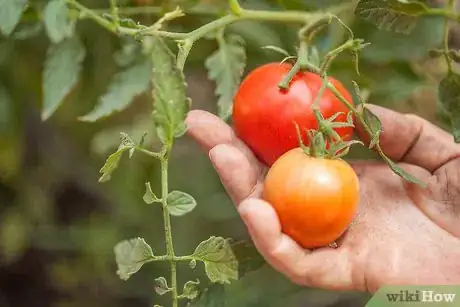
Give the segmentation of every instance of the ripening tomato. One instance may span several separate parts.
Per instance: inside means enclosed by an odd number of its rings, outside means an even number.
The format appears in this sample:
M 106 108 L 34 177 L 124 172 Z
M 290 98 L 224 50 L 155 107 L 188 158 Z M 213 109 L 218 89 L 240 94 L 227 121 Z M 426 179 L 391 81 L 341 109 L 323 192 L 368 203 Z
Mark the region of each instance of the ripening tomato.
M 307 72 L 298 72 L 291 82 L 288 90 L 283 90 L 278 87 L 279 83 L 291 68 L 292 64 L 270 63 L 259 67 L 248 74 L 241 84 L 234 98 L 233 113 L 233 121 L 234 129 L 239 138 L 243 140 L 259 159 L 270 166 L 283 154 L 289 150 L 299 146 L 298 138 L 295 123 L 299 126 L 303 139 L 304 144 L 308 145 L 308 140 L 305 131 L 307 129 L 317 129 L 318 123 L 311 108 L 315 98 L 322 84 L 322 80 L 318 74 Z M 348 109 L 330 90 L 326 89 L 319 103 L 319 107 L 322 114 L 326 119 L 339 112 L 345 112 L 335 120 L 339 122 L 345 122 Z M 353 98 L 340 82 L 330 77 L 329 80 L 351 104 Z M 353 133 L 352 127 L 334 129 L 345 140 L 350 140 Z
M 330 159 L 310 157 L 299 148 L 295 148 L 282 155 L 273 165 L 267 174 L 264 186 L 263 198 L 273 206 L 279 217 L 283 232 L 291 237 L 303 247 L 308 249 L 326 246 L 332 243 L 344 233 L 356 215 L 359 198 L 359 183 L 356 173 L 348 163 L 340 159 Z

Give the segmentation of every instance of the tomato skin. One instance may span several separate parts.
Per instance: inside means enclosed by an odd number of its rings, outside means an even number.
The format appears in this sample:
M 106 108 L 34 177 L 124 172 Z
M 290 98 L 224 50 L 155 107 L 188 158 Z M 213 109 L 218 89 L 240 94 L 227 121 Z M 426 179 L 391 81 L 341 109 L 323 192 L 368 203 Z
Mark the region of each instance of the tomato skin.
M 332 243 L 342 235 L 353 220 L 357 212 L 359 197 L 359 183 L 357 175 L 351 166 L 343 160 L 335 159 L 314 158 L 306 155 L 299 147 L 287 152 L 273 164 L 266 177 L 263 194 L 263 198 L 272 205 L 277 213 L 281 223 L 283 232 L 291 237 L 303 247 L 307 249 L 322 247 Z
M 242 82 L 234 98 L 233 111 L 233 121 L 234 129 L 239 138 L 243 140 L 261 161 L 270 166 L 283 154 L 289 150 L 299 146 L 296 128 L 294 122 L 298 124 L 301 130 L 304 144 L 308 145 L 308 140 L 305 133 L 305 129 L 317 129 L 318 125 L 311 107 L 322 83 L 320 76 L 314 73 L 306 72 L 298 72 L 291 82 L 288 90 L 282 90 L 278 86 L 283 77 L 288 73 L 293 65 L 285 63 L 270 63 L 261 66 L 250 72 Z M 330 90 L 326 89 L 319 104 L 320 110 L 324 118 L 328 118 L 338 112 L 345 112 L 335 120 L 339 122 L 345 122 L 348 109 Z M 353 104 L 351 95 L 339 81 L 329 77 L 330 81 L 349 102 Z M 335 129 L 344 140 L 350 140 L 353 133 L 353 127 Z

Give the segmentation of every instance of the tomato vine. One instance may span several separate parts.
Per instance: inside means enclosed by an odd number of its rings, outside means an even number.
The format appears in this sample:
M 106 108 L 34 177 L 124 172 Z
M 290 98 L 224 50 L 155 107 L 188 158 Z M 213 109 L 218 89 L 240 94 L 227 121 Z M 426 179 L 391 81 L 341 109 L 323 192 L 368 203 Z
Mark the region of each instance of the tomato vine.
M 419 179 L 407 173 L 386 155 L 380 146 L 379 139 L 382 128 L 379 118 L 368 109 L 357 84 L 353 81 L 354 89 L 359 102 L 357 107 L 350 103 L 328 79 L 331 65 L 340 54 L 348 51 L 352 54 L 357 74 L 359 74 L 359 51 L 369 45 L 362 39 L 356 38 L 352 30 L 338 16 L 342 11 L 353 9 L 352 4 L 347 3 L 312 12 L 298 11 L 269 11 L 244 9 L 237 0 L 228 0 L 228 13 L 189 32 L 173 32 L 168 30 L 168 23 L 184 16 L 185 12 L 178 8 L 166 13 L 156 7 L 119 7 L 116 0 L 109 0 L 110 9 L 94 9 L 84 6 L 77 0 L 50 0 L 44 11 L 46 27 L 53 46 L 48 53 L 46 67 L 69 67 L 76 75 L 85 56 L 85 51 L 79 39 L 74 33 L 75 22 L 88 19 L 114 34 L 124 38 L 128 37 L 140 42 L 140 61 L 118 74 L 112 83 L 113 93 L 102 98 L 100 104 L 89 114 L 79 119 L 92 122 L 123 109 L 125 105 L 107 108 L 105 101 L 117 96 L 116 89 L 129 74 L 151 77 L 153 88 L 152 96 L 154 101 L 153 114 L 158 138 L 161 142 L 161 148 L 155 152 L 144 147 L 144 137 L 136 143 L 129 135 L 121 134 L 121 143 L 116 152 L 109 156 L 101 170 L 100 182 L 108 181 L 126 151 L 131 158 L 137 151 L 160 161 L 161 171 L 161 193 L 158 197 L 147 182 L 143 199 L 148 204 L 157 204 L 162 207 L 163 213 L 166 254 L 157 256 L 142 237 L 123 241 L 115 246 L 115 253 L 118 266 L 118 275 L 125 280 L 138 271 L 144 264 L 154 261 L 167 261 L 170 266 L 170 278 L 159 277 L 155 279 L 156 289 L 159 294 L 171 293 L 172 307 L 178 307 L 181 300 L 194 300 L 198 295 L 198 281 L 188 281 L 180 294 L 177 279 L 177 261 L 188 261 L 193 269 L 198 261 L 204 263 L 207 275 L 212 282 L 228 283 L 238 278 L 238 260 L 230 240 L 220 237 L 212 237 L 198 245 L 191 255 L 179 256 L 175 254 L 170 216 L 182 216 L 196 208 L 196 200 L 189 194 L 179 191 L 170 191 L 168 173 L 169 160 L 175 140 L 186 132 L 184 120 L 190 108 L 183 71 L 190 52 L 198 40 L 213 34 L 221 49 L 228 48 L 236 59 L 244 59 L 243 43 L 237 38 L 230 39 L 225 36 L 226 27 L 236 22 L 248 20 L 295 24 L 299 26 L 297 54 L 291 55 L 277 47 L 270 48 L 283 53 L 289 61 L 295 59 L 291 70 L 279 83 L 280 89 L 287 89 L 292 78 L 301 70 L 313 72 L 321 76 L 322 86 L 312 106 L 318 125 L 317 131 L 299 131 L 299 145 L 303 146 L 300 134 L 307 133 L 313 147 L 303 149 L 312 155 L 320 155 L 330 158 L 340 158 L 347 154 L 353 144 L 363 144 L 358 141 L 343 141 L 333 128 L 354 126 L 353 119 L 359 123 L 370 138 L 369 149 L 375 150 L 395 173 L 410 182 L 425 186 Z M 444 57 L 448 71 L 438 87 L 438 98 L 450 118 L 455 142 L 460 142 L 460 76 L 455 70 L 455 63 L 460 61 L 459 51 L 449 48 L 449 31 L 451 21 L 460 22 L 460 16 L 455 10 L 455 0 L 449 0 L 445 7 L 440 8 L 430 7 L 419 1 L 385 0 L 359 0 L 354 8 L 355 15 L 371 22 L 381 29 L 409 34 L 421 16 L 436 16 L 445 18 L 442 48 L 433 50 L 430 54 L 434 57 Z M 76 84 L 76 76 L 67 77 L 65 87 L 56 89 L 46 69 L 45 74 L 51 81 L 44 85 L 44 109 L 41 116 L 46 120 L 54 113 L 66 95 Z M 348 34 L 348 39 L 330 51 L 319 61 L 315 41 L 316 36 L 334 21 Z M 234 65 L 233 69 L 221 76 L 217 72 L 212 77 L 219 83 L 229 83 L 226 89 L 217 91 L 223 101 L 219 113 L 224 119 L 229 116 L 228 107 L 244 69 L 241 65 Z M 318 103 L 327 88 L 349 109 L 347 123 L 338 123 L 333 120 L 340 114 L 325 119 L 318 108 Z M 26 7 L 5 1 L 10 7 L 4 11 L 13 12 L 14 18 L 0 22 L 0 29 L 4 35 L 10 35 Z M 155 14 L 161 17 L 150 26 L 141 25 L 126 16 L 137 14 Z M 147 90 L 149 83 L 141 81 L 129 86 L 126 101 Z M 189 13 L 218 16 L 220 12 L 192 10 Z M 217 52 L 206 64 L 211 67 L 220 60 Z M 174 54 L 168 46 L 169 41 L 177 43 L 178 53 Z M 45 18 L 49 16 L 60 16 L 59 20 Z M 326 150 L 325 141 L 333 145 Z

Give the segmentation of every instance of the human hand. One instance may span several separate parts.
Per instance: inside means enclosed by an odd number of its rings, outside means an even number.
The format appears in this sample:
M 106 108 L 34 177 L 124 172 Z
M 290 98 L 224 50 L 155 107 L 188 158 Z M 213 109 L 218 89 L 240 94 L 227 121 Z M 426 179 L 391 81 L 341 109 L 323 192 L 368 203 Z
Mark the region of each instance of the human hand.
M 280 222 L 274 209 L 261 198 L 266 169 L 254 156 L 228 125 L 212 114 L 202 111 L 191 111 L 187 118 L 188 132 L 207 152 L 226 190 L 235 204 L 258 250 L 273 267 L 284 274 L 297 284 L 334 290 L 356 290 L 374 292 L 385 284 L 460 284 L 460 146 L 453 143 L 452 136 L 417 116 L 400 114 L 384 108 L 370 105 L 371 110 L 380 117 L 383 127 L 380 142 L 385 153 L 402 167 L 428 184 L 426 190 L 408 183 L 392 172 L 387 165 L 379 162 L 361 161 L 351 163 L 360 180 L 360 201 L 358 215 L 347 231 L 337 242 L 338 248 L 321 248 L 313 250 L 305 250 L 289 237 L 282 233 Z M 368 140 L 359 125 L 356 133 L 364 141 Z

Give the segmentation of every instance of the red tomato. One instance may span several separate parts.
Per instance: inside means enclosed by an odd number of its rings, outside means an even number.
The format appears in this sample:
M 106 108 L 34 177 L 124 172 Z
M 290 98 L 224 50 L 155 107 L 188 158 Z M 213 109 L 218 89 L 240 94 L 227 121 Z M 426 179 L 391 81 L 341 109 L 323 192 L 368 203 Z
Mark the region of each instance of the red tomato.
M 332 243 L 340 237 L 349 226 L 356 214 L 359 200 L 359 183 L 357 175 L 351 166 L 341 159 L 314 158 L 306 155 L 299 147 L 285 153 L 273 164 L 266 177 L 264 185 L 263 198 L 273 206 L 279 217 L 283 232 L 291 237 L 303 247 L 308 249 L 325 246 Z
M 304 144 L 308 145 L 305 129 L 317 129 L 318 125 L 311 106 L 322 84 L 320 76 L 314 73 L 306 72 L 298 72 L 291 82 L 288 90 L 282 90 L 278 86 L 283 77 L 288 73 L 292 66 L 292 64 L 270 63 L 259 67 L 248 74 L 241 84 L 235 96 L 233 108 L 233 120 L 235 132 L 251 149 L 260 160 L 270 166 L 283 154 L 289 150 L 299 146 L 296 128 L 294 122 L 298 125 L 301 130 Z M 338 112 L 345 112 L 335 120 L 344 123 L 349 109 L 327 88 L 318 104 L 323 117 L 327 119 Z M 352 102 L 352 98 L 350 94 L 339 81 L 329 77 L 330 82 L 337 88 L 347 101 Z M 347 127 L 335 129 L 344 140 L 350 140 L 353 133 L 353 128 Z

